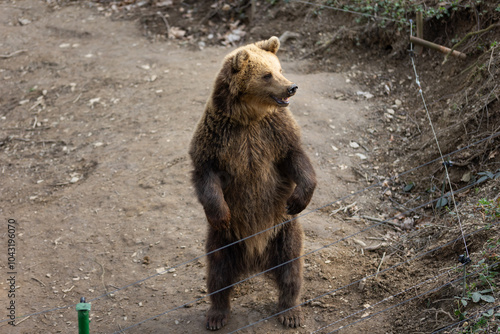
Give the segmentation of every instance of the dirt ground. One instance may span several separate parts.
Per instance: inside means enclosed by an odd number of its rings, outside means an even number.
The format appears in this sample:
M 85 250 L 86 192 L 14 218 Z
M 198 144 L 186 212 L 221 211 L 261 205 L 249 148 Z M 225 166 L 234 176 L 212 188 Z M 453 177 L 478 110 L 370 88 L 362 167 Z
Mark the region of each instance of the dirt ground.
M 8 325 L 5 309 L 9 303 L 6 252 L 1 251 L 0 328 L 1 333 L 76 333 L 77 315 L 74 306 L 83 296 L 92 301 L 90 333 L 204 333 L 204 313 L 209 307 L 206 295 L 204 245 L 206 222 L 189 180 L 191 166 L 187 154 L 188 143 L 201 113 L 222 59 L 232 48 L 211 46 L 197 49 L 172 40 L 146 38 L 131 21 L 114 20 L 84 5 L 49 7 L 44 1 L 23 1 L 0 2 L 0 75 L 0 206 L 2 250 L 6 248 L 8 218 L 16 220 L 16 326 Z M 412 233 L 389 224 L 372 227 L 375 219 L 386 219 L 397 213 L 387 196 L 390 185 L 357 191 L 394 176 L 386 167 L 398 159 L 386 150 L 397 125 L 373 110 L 403 110 L 411 108 L 406 99 L 396 95 L 384 100 L 370 99 L 354 78 L 376 76 L 378 71 L 394 72 L 388 65 L 361 73 L 353 62 L 338 64 L 336 72 L 325 72 L 311 60 L 295 60 L 285 52 L 280 53 L 286 77 L 300 86 L 290 106 L 303 132 L 303 143 L 317 170 L 319 185 L 311 203 L 301 219 L 305 232 L 306 270 L 302 301 L 318 298 L 304 305 L 305 327 L 286 331 L 292 333 L 329 332 L 349 324 L 341 333 L 378 333 L 429 332 L 454 321 L 446 307 L 423 307 L 423 299 L 377 314 L 377 312 L 417 295 L 417 291 L 400 293 L 455 266 L 460 239 L 438 255 L 426 256 L 384 272 L 384 270 L 431 249 L 430 239 L 442 244 L 460 235 L 432 226 L 433 235 L 419 236 L 408 247 L 401 241 Z M 276 310 L 277 293 L 271 281 L 261 274 L 237 286 L 230 323 L 220 333 L 229 333 L 272 315 Z M 243 329 L 240 333 L 281 333 L 285 331 L 274 317 Z M 432 219 L 409 213 L 404 216 L 422 227 Z M 444 276 L 448 281 L 461 275 L 455 270 Z M 452 296 L 461 284 L 454 284 L 448 293 Z M 477 233 L 477 240 L 488 239 L 487 233 Z M 406 78 L 400 85 L 411 86 L 412 78 Z M 347 317 L 324 330 L 320 328 Z M 379 275 L 358 281 L 381 270 Z M 433 287 L 423 285 L 421 293 Z M 341 290 L 319 297 L 337 288 Z

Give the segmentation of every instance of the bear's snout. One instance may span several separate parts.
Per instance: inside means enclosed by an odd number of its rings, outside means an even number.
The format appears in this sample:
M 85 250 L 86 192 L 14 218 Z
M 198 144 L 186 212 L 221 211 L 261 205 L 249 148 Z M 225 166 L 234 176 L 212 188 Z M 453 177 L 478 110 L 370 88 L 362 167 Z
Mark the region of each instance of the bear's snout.
M 287 93 L 290 95 L 288 96 L 293 96 L 296 92 L 298 88 L 299 87 L 295 84 L 292 84 L 289 88 L 288 86 Z

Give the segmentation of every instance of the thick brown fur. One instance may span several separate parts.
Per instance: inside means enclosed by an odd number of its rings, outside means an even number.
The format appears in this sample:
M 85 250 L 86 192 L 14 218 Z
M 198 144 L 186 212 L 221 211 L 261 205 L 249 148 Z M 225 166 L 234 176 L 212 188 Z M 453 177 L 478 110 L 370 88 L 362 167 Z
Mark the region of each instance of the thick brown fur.
M 211 307 L 207 315 L 207 328 L 213 330 L 219 329 L 227 323 L 230 311 L 230 298 L 231 288 L 224 289 L 251 272 L 266 270 L 301 256 L 303 245 L 303 231 L 297 220 L 281 224 L 304 210 L 309 203 L 316 185 L 315 173 L 310 161 L 301 147 L 299 127 L 288 108 L 288 99 L 298 88 L 284 77 L 276 53 L 279 48 L 279 41 L 275 36 L 270 39 L 239 48 L 225 57 L 222 67 L 216 78 L 213 90 L 193 137 L 189 152 L 193 162 L 194 170 L 192 177 L 197 196 L 204 209 L 209 224 L 206 248 L 208 254 L 208 267 L 207 284 L 211 300 Z M 279 312 L 298 305 L 301 290 L 303 261 L 299 259 L 281 266 L 271 271 L 279 290 Z M 303 318 L 299 306 L 280 314 L 280 320 L 286 327 L 299 327 Z M 210 252 L 267 229 L 269 230 L 216 252 Z

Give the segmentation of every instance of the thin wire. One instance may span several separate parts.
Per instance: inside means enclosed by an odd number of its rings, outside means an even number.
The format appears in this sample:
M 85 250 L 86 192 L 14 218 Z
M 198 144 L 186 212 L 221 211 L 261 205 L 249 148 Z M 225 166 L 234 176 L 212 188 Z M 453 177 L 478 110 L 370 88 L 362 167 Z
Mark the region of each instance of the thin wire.
M 423 92 L 419 78 L 416 68 L 413 55 L 413 43 L 411 43 L 411 60 L 413 67 L 416 82 L 419 88 L 419 92 L 423 103 L 430 126 L 442 161 L 445 171 L 446 178 L 448 182 L 453 203 L 455 212 L 457 217 L 462 236 L 464 235 L 462 224 L 460 216 L 456 202 L 453 189 L 448 170 L 439 142 L 430 115 L 423 93 Z M 470 257 L 466 241 L 464 236 L 463 240 L 465 248 L 467 259 L 471 258 Z
M 264 232 L 268 230 L 264 230 L 232 244 L 220 248 L 208 253 L 199 256 L 192 259 L 170 267 L 163 271 L 126 285 L 122 287 L 106 293 L 92 299 L 89 302 L 95 301 L 103 298 L 145 281 L 163 274 L 171 270 L 193 262 L 215 252 Z M 288 221 L 286 221 L 278 225 L 279 226 L 295 219 L 305 216 L 342 201 L 380 185 L 385 181 L 381 181 L 377 183 L 329 203 L 320 207 L 307 212 Z M 453 155 L 489 140 L 500 136 L 500 131 L 499 131 L 466 146 L 444 155 L 445 158 Z M 76 307 L 77 303 L 69 305 L 45 310 L 17 317 L 19 319 L 25 318 L 29 316 L 33 316 Z M 441 159 L 441 157 L 432 160 L 419 166 L 413 168 L 396 176 L 389 178 L 389 180 L 393 180 L 397 177 L 401 177 L 414 171 L 429 165 Z M 0 323 L 8 321 L 10 319 L 2 319 Z
M 377 19 L 389 21 L 396 22 L 408 25 L 409 24 L 407 21 L 403 20 L 398 20 L 386 17 L 378 16 L 366 13 L 362 13 L 354 11 L 341 8 L 335 7 L 329 5 L 313 3 L 311 2 L 299 0 L 290 0 L 293 2 L 301 3 L 316 6 L 330 9 L 334 10 L 363 16 L 370 17 Z
M 439 290 L 444 287 L 452 284 L 462 280 L 464 278 L 460 277 L 447 283 L 413 297 L 391 306 L 385 309 L 357 320 L 328 333 L 331 334 L 351 326 L 357 323 L 371 318 L 379 314 L 387 311 L 407 303 L 417 298 L 419 298 L 425 295 Z M 478 273 L 486 269 L 484 268 L 481 269 L 467 275 L 466 277 L 469 277 Z M 499 262 L 497 262 L 488 267 L 496 266 Z

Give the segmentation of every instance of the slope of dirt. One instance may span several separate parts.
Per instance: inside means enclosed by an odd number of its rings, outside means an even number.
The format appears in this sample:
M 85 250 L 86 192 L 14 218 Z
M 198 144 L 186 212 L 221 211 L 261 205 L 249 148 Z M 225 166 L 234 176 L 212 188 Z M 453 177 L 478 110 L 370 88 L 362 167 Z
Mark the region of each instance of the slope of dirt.
M 10 326 L 2 313 L 0 327 L 5 333 L 69 333 L 77 330 L 75 305 L 83 295 L 92 302 L 91 333 L 112 333 L 122 331 L 132 333 L 196 333 L 204 331 L 204 314 L 207 309 L 204 251 L 205 219 L 189 181 L 190 165 L 186 148 L 202 111 L 223 56 L 232 49 L 224 47 L 191 48 L 174 41 L 145 37 L 134 23 L 121 20 L 113 21 L 85 4 L 49 8 L 43 1 L 11 1 L 0 4 L 1 49 L 4 56 L 0 60 L 0 107 L 1 220 L 16 219 L 17 258 L 16 303 L 17 327 Z M 384 117 L 389 107 L 402 114 L 411 107 L 406 99 L 392 94 L 388 99 L 367 99 L 366 89 L 353 83 L 379 76 L 377 71 L 392 73 L 391 65 L 361 71 L 355 62 L 337 65 L 337 73 L 325 72 L 316 62 L 295 60 L 281 52 L 285 75 L 300 86 L 291 108 L 302 128 L 304 145 L 318 172 L 319 186 L 305 216 L 300 217 L 306 234 L 305 283 L 302 301 L 316 298 L 305 306 L 305 327 L 288 332 L 308 333 L 318 330 L 323 334 L 347 325 L 346 333 L 399 333 L 408 327 L 406 309 L 377 313 L 414 295 L 401 292 L 453 266 L 460 250 L 460 240 L 444 249 L 385 272 L 390 267 L 458 237 L 457 231 L 447 231 L 447 226 L 429 226 L 432 218 L 407 215 L 429 235 L 403 231 L 399 222 L 374 227 L 374 223 L 404 209 L 390 201 L 387 191 L 406 196 L 394 182 L 357 194 L 359 190 L 394 176 L 400 167 L 386 168 L 399 158 L 385 149 L 398 131 L 396 123 Z M 272 282 L 261 275 L 237 286 L 230 323 L 221 333 L 231 332 L 268 317 L 276 311 L 277 294 Z M 415 305 L 421 323 L 412 327 L 415 332 L 427 332 L 451 322 L 446 313 Z M 243 333 L 283 333 L 281 326 L 274 317 L 239 331 Z M 4 275 L 8 272 L 6 252 L 0 256 L 1 279 L 0 299 L 3 309 L 10 299 Z M 458 283 L 447 291 L 451 299 L 460 292 Z M 485 233 L 478 233 L 471 241 L 489 238 Z M 460 273 L 450 272 L 445 279 L 460 277 Z M 482 250 L 473 241 L 471 251 Z M 6 234 L 2 231 L 2 244 L 6 244 Z M 487 188 L 488 196 L 498 188 Z

